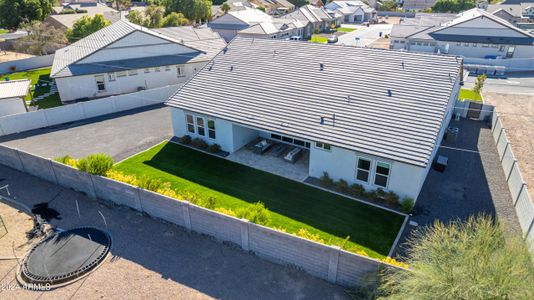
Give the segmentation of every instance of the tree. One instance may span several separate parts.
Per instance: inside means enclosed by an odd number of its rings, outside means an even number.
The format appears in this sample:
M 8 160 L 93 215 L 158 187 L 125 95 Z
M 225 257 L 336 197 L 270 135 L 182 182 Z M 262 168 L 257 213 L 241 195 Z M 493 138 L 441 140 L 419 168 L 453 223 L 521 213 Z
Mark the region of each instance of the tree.
M 225 13 L 223 14 L 227 14 L 231 9 L 230 5 L 226 2 L 224 2 L 221 6 L 221 10 Z
M 73 24 L 72 29 L 68 29 L 66 33 L 67 38 L 71 43 L 83 38 L 111 24 L 112 23 L 104 18 L 102 14 L 98 14 L 93 17 L 84 16 Z
M 186 25 L 190 22 L 189 21 L 184 15 L 180 13 L 173 12 L 163 18 L 162 26 L 165 27 L 181 26 Z
M 150 28 L 158 28 L 162 26 L 165 10 L 162 6 L 151 5 L 146 8 L 145 13 L 145 26 L 149 27 Z
M 117 11 L 118 10 L 124 10 L 129 8 L 131 4 L 131 1 L 129 0 L 114 0 L 115 6 Z
M 194 22 L 205 20 L 207 20 L 211 17 L 211 13 L 212 1 L 210 0 L 166 0 L 165 8 L 167 13 L 176 12 L 182 13 L 188 19 Z
M 477 76 L 475 85 L 473 89 L 476 93 L 480 93 L 481 90 L 487 77 L 485 74 L 482 74 Z
M 385 0 L 387 1 L 383 1 L 381 5 L 379 5 L 379 10 L 382 11 L 395 11 L 397 8 L 397 4 L 395 1 L 391 0 Z
M 299 7 L 309 4 L 308 1 L 309 0 L 289 0 L 290 4 L 291 3 L 297 7 Z
M 432 10 L 433 12 L 444 13 L 457 13 L 466 10 L 470 9 L 476 6 L 476 1 L 474 0 L 439 0 L 432 6 Z
M 446 225 L 438 221 L 433 226 L 420 229 L 409 240 L 410 247 L 407 259 L 411 270 L 387 272 L 378 291 L 384 299 L 534 299 L 534 267 L 527 243 L 522 238 L 520 234 L 505 230 L 488 216 L 469 217 L 466 222 L 454 221 Z
M 20 27 L 28 32 L 27 36 L 16 41 L 14 46 L 17 51 L 34 55 L 45 55 L 53 53 L 58 49 L 63 47 L 68 43 L 62 30 L 57 29 L 50 25 L 36 21 L 32 21 L 34 22 L 21 24 Z
M 144 17 L 142 12 L 137 10 L 133 10 L 131 11 L 130 11 L 126 18 L 132 23 L 140 25 L 144 25 Z
M 52 7 L 55 0 L 0 0 L 0 28 L 4 28 L 14 30 L 18 28 L 23 22 L 42 21 L 49 15 L 52 10 Z

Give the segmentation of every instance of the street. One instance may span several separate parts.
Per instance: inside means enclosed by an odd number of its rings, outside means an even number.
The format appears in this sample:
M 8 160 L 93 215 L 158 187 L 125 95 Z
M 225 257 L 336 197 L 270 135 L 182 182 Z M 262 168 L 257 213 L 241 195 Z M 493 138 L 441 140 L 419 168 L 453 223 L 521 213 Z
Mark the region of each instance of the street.
M 343 24 L 343 27 L 351 28 L 355 28 L 356 30 L 339 36 L 337 44 L 364 47 L 369 45 L 381 37 L 379 35 L 382 31 L 382 37 L 390 33 L 393 25 L 391 24 L 375 24 L 368 27 L 360 25 L 347 24 Z M 356 38 L 360 38 L 357 41 Z
M 534 73 L 511 73 L 502 78 L 487 78 L 484 85 L 483 90 L 485 92 L 499 93 L 518 94 L 534 94 Z M 465 82 L 465 88 L 472 88 L 476 80 L 476 76 L 469 76 Z

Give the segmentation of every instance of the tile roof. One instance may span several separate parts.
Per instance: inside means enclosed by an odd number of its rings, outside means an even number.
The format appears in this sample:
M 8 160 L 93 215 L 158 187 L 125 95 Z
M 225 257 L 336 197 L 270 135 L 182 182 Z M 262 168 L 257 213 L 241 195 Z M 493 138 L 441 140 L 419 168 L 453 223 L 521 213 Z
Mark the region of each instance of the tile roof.
M 166 102 L 170 106 L 200 113 L 265 130 L 316 141 L 321 141 L 332 145 L 423 167 L 428 164 L 447 110 L 447 106 L 460 72 L 462 59 L 439 55 L 333 45 L 322 45 L 303 42 L 236 37 L 228 46 L 226 51 L 220 53 L 171 98 Z M 327 117 L 325 124 L 320 124 L 320 117 Z M 335 125 L 330 119 L 335 113 Z M 320 64 L 324 65 L 324 70 L 320 71 Z
M 25 97 L 28 92 L 30 85 L 30 80 L 25 79 L 23 80 L 16 80 L 4 81 L 0 81 L 0 100 L 3 99 L 18 97 Z

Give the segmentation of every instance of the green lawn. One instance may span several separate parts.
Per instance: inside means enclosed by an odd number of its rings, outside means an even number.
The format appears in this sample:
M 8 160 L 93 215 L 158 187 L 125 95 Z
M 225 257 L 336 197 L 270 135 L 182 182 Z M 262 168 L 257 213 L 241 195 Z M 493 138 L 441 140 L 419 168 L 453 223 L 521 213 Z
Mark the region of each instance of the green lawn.
M 9 32 L 9 31 L 4 29 L 0 29 L 0 34 L 4 34 Z
M 46 82 L 51 82 L 50 76 L 51 68 L 42 68 L 28 71 L 18 72 L 10 74 L 0 75 L 0 80 L 4 80 L 8 76 L 10 80 L 25 79 L 31 79 L 31 87 L 29 92 L 25 99 L 29 101 L 33 98 L 37 97 L 49 91 L 49 86 L 35 88 L 35 84 L 39 81 Z M 54 107 L 62 105 L 58 93 L 57 93 L 39 101 L 39 108 L 41 109 Z
M 337 32 L 352 32 L 356 30 L 355 28 L 339 27 L 338 29 L 337 27 Z
M 205 197 L 211 196 L 218 199 L 217 207 L 222 207 L 233 210 L 261 200 L 272 213 L 272 226 L 285 228 L 289 233 L 296 233 L 301 227 L 318 236 L 328 244 L 342 244 L 343 238 L 350 237 L 344 248 L 351 251 L 365 250 L 371 257 L 380 258 L 386 257 L 403 221 L 403 216 L 352 200 L 265 172 L 238 164 L 172 143 L 165 142 L 153 148 L 128 159 L 116 165 L 116 169 L 125 173 L 140 176 L 147 176 L 171 183 L 172 188 L 178 191 L 188 191 L 197 193 Z
M 328 39 L 329 38 L 318 35 L 312 35 L 311 40 L 310 38 L 310 42 L 317 43 L 327 43 Z
M 482 98 L 480 94 L 472 90 L 466 89 L 460 89 L 459 98 L 460 100 L 467 99 L 475 101 L 482 101 Z

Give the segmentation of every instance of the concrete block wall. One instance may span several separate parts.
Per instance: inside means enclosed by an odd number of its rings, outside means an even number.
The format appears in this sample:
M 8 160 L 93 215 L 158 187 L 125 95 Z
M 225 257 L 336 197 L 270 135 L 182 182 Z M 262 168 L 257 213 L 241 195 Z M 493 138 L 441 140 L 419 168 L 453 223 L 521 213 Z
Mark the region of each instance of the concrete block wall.
M 54 57 L 54 53 L 49 55 L 37 56 L 28 58 L 11 61 L 5 62 L 0 63 L 0 74 L 10 73 L 12 67 L 15 67 L 15 72 L 24 71 L 39 68 L 48 67 L 52 66 L 53 61 Z
M 231 242 L 239 246 L 245 251 L 250 251 L 263 258 L 276 263 L 294 265 L 314 276 L 339 284 L 350 287 L 361 285 L 368 286 L 370 280 L 376 280 L 377 269 L 384 264 L 379 261 L 341 250 L 339 247 L 324 245 L 289 234 L 226 215 L 183 201 L 178 200 L 133 186 L 106 178 L 89 174 L 51 160 L 18 150 L 0 145 L 0 164 L 6 165 L 64 187 L 85 193 L 92 198 L 96 198 L 127 206 L 138 211 L 143 212 L 153 217 L 162 219 L 193 231 L 211 236 L 221 241 Z

